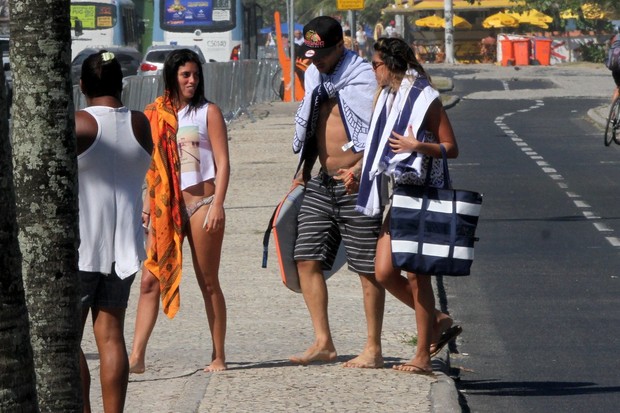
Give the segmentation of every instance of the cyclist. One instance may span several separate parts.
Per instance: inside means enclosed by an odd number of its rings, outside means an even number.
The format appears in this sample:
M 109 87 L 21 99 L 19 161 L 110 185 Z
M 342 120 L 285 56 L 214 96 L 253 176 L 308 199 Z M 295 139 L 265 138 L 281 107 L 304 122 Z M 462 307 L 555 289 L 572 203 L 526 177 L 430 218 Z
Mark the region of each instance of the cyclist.
M 618 52 L 612 52 L 612 49 L 619 48 L 620 50 L 620 27 L 616 27 L 616 34 L 610 39 L 609 43 L 609 47 L 610 51 L 608 57 L 607 67 L 612 71 L 612 76 L 615 82 L 616 86 L 615 90 L 613 95 L 612 102 L 619 97 L 620 93 L 620 62 L 618 59 Z

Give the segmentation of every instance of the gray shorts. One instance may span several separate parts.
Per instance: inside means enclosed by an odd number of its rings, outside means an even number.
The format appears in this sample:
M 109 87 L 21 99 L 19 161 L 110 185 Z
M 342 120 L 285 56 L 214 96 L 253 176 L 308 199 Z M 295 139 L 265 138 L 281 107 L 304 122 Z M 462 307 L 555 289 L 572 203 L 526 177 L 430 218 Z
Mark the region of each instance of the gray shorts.
M 98 272 L 91 272 L 79 271 L 81 304 L 84 308 L 88 307 L 127 308 L 130 293 L 132 284 L 135 278 L 135 274 L 121 280 L 114 271 L 110 274 L 105 274 Z
M 298 232 L 294 255 L 295 260 L 323 261 L 323 270 L 331 270 L 341 239 L 344 244 L 349 269 L 359 274 L 374 274 L 374 263 L 377 239 L 381 228 L 381 216 L 375 217 L 368 217 L 355 210 L 357 194 L 347 194 L 343 183 L 321 173 L 309 181 L 306 186 L 304 199 L 298 217 Z

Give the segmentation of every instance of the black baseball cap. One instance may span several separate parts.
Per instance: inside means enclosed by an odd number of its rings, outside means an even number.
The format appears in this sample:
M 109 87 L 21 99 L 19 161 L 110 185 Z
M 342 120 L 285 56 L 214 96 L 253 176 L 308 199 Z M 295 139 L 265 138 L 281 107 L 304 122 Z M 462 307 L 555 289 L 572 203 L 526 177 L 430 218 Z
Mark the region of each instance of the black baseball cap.
M 306 58 L 321 57 L 331 53 L 336 46 L 343 40 L 343 32 L 342 27 L 338 21 L 331 17 L 327 16 L 320 16 L 315 18 L 305 25 L 303 31 L 303 37 L 304 41 L 302 53 Z

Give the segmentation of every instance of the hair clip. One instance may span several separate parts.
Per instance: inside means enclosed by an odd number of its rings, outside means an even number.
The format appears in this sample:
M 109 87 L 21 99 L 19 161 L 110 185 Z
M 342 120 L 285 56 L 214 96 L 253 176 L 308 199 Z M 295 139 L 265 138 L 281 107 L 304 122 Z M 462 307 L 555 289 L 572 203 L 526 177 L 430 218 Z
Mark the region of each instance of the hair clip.
M 103 52 L 102 54 L 101 52 L 101 57 L 102 61 L 104 64 L 109 62 L 115 58 L 114 54 L 111 52 Z

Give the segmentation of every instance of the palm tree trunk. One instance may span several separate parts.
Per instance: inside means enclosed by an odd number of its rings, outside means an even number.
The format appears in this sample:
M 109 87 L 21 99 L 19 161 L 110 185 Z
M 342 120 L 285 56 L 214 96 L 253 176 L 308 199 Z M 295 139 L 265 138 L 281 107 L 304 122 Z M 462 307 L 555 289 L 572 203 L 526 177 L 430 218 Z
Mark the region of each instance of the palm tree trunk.
M 21 269 L 21 260 L 18 242 L 15 206 L 15 196 L 8 125 L 4 70 L 0 66 L 0 204 L 2 208 L 0 215 L 0 244 L 3 248 L 0 257 L 0 411 L 5 412 L 13 411 L 32 412 L 37 411 L 34 369 L 28 327 L 28 316 L 25 301 Z
M 79 370 L 80 318 L 77 271 L 78 223 L 77 169 L 70 73 L 70 40 L 69 0 L 10 0 L 11 62 L 14 76 L 13 129 L 14 170 L 17 204 L 17 218 L 22 259 L 22 267 L 29 318 L 39 406 L 42 412 L 81 412 L 82 406 Z

